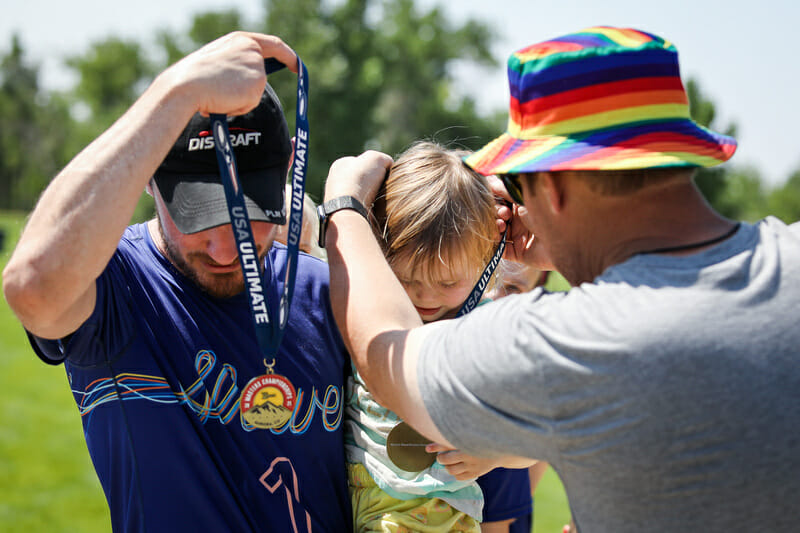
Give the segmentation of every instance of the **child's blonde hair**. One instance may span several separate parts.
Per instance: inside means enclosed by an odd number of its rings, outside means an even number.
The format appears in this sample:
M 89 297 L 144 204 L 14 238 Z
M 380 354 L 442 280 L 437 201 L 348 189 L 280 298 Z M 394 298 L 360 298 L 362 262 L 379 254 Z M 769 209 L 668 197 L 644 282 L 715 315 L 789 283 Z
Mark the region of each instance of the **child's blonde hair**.
M 378 225 L 385 256 L 391 266 L 398 260 L 408 261 L 412 272 L 418 272 L 425 279 L 436 281 L 445 273 L 452 274 L 460 267 L 475 271 L 475 280 L 492 255 L 497 235 L 494 197 L 485 178 L 465 165 L 461 159 L 470 152 L 448 149 L 434 142 L 418 142 L 399 156 L 394 163 L 384 186 L 384 193 L 377 204 Z

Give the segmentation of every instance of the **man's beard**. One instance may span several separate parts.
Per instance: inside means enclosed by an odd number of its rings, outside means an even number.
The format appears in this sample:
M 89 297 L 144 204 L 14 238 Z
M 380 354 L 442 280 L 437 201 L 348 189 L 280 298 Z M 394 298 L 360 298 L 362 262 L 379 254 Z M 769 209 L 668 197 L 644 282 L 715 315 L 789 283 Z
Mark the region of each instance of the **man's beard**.
M 207 255 L 201 252 L 194 252 L 184 255 L 174 248 L 165 235 L 159 219 L 158 226 L 164 246 L 164 251 L 167 258 L 179 271 L 199 288 L 214 298 L 230 298 L 244 291 L 244 277 L 240 268 L 233 272 L 221 274 L 212 274 L 201 270 L 193 266 L 193 263 L 201 263 L 207 260 L 211 262 Z M 259 254 L 259 265 L 263 264 L 263 260 L 266 252 Z M 235 264 L 239 264 L 238 257 Z

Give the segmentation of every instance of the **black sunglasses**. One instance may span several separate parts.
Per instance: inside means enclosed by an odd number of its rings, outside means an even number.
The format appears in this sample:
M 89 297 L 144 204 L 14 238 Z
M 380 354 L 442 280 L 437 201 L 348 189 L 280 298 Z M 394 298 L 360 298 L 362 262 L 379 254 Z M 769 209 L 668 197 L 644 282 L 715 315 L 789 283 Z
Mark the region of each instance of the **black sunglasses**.
M 517 205 L 524 205 L 521 186 L 519 178 L 519 174 L 512 174 L 506 173 L 496 175 L 500 178 L 511 198 Z

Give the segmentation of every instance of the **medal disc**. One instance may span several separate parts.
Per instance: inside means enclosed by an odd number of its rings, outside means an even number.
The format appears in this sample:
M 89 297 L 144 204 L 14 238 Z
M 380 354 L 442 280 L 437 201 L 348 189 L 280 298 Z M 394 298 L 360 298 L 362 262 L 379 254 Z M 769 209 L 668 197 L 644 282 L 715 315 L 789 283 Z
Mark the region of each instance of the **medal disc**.
M 398 468 L 410 472 L 419 472 L 432 465 L 436 459 L 437 454 L 427 452 L 424 447 L 432 442 L 420 434 L 405 422 L 401 422 L 391 430 L 387 438 L 386 446 L 389 458 Z
M 269 373 L 250 380 L 243 390 L 240 399 L 240 407 L 241 415 L 248 424 L 261 429 L 277 429 L 284 426 L 290 420 L 296 400 L 296 393 L 294 387 L 288 379 L 280 375 Z

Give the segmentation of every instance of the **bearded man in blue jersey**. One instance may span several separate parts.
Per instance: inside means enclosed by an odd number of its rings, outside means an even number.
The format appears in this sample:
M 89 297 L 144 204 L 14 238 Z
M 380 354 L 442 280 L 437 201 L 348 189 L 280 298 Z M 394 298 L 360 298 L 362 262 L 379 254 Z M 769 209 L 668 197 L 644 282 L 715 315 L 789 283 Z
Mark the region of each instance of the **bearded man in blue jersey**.
M 297 259 L 296 290 L 279 348 L 269 359 L 253 328 L 266 317 L 278 317 L 290 254 L 282 244 L 272 245 L 277 225 L 285 223 L 284 185 L 292 148 L 280 102 L 266 83 L 265 58 L 272 58 L 294 70 L 300 65 L 293 51 L 277 37 L 239 32 L 217 40 L 165 70 L 115 124 L 86 148 L 51 182 L 39 201 L 3 274 L 5 297 L 27 331 L 35 352 L 48 364 L 64 363 L 82 418 L 87 445 L 109 504 L 114 531 L 347 531 L 351 526 L 341 426 L 342 393 L 347 357 L 329 309 L 327 266 L 322 261 L 303 254 Z M 210 114 L 228 114 L 229 141 L 239 165 L 238 179 L 253 232 L 252 246 L 236 241 L 218 169 L 209 119 Z M 157 217 L 147 223 L 127 226 L 143 187 L 154 196 Z

